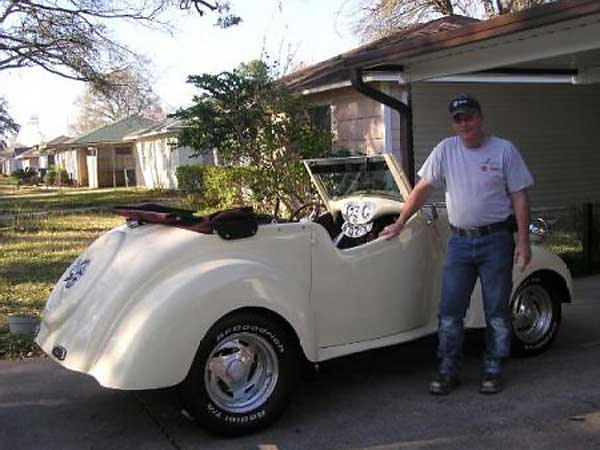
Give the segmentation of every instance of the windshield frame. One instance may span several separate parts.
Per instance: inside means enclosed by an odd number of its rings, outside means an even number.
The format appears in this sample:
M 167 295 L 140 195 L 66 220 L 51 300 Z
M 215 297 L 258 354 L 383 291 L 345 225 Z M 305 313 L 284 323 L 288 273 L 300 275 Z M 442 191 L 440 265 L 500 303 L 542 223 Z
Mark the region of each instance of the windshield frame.
M 331 213 L 331 202 L 339 202 L 339 200 L 347 197 L 366 196 L 382 197 L 403 202 L 407 199 L 412 189 L 400 165 L 393 155 L 389 154 L 383 154 L 372 156 L 360 156 L 336 158 L 309 159 L 303 161 L 313 183 Z M 368 165 L 371 160 L 374 163 L 384 161 L 402 197 L 403 198 L 399 198 L 381 191 L 358 193 L 353 193 L 340 197 L 332 198 L 318 176 L 316 176 L 312 168 L 326 166 L 363 164 Z

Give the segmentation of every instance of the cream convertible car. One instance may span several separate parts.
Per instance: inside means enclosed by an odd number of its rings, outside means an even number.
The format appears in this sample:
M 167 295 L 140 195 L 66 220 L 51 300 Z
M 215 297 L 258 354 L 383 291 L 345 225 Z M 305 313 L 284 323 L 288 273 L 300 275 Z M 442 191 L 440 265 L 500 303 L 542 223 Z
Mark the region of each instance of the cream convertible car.
M 202 426 L 226 435 L 242 434 L 266 425 L 283 411 L 303 362 L 319 362 L 365 350 L 402 343 L 436 332 L 441 268 L 448 226 L 445 215 L 428 206 L 413 216 L 399 236 L 389 241 L 377 234 L 399 214 L 410 187 L 394 158 L 388 156 L 308 160 L 304 162 L 328 210 L 316 218 L 278 222 L 243 209 L 223 212 L 197 219 L 183 211 L 148 205 L 119 211 L 128 218 L 127 224 L 112 230 L 93 243 L 60 278 L 47 302 L 37 342 L 53 358 L 67 368 L 94 376 L 102 386 L 119 389 L 150 389 L 178 385 L 185 404 Z M 512 309 L 516 352 L 531 354 L 544 350 L 556 335 L 561 315 L 561 302 L 571 301 L 571 278 L 562 260 L 535 245 L 531 264 L 524 273 L 515 270 Z M 484 327 L 478 288 L 465 322 L 470 327 Z

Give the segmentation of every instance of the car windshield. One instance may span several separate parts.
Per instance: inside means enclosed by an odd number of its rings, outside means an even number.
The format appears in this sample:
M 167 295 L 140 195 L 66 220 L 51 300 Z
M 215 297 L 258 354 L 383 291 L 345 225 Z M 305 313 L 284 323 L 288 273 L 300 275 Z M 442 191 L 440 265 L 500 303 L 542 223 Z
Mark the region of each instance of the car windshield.
M 307 165 L 316 181 L 321 184 L 329 198 L 333 200 L 354 195 L 368 194 L 373 195 L 382 195 L 403 200 L 402 195 L 390 171 L 384 158 L 380 156 L 373 157 L 358 157 L 307 161 Z

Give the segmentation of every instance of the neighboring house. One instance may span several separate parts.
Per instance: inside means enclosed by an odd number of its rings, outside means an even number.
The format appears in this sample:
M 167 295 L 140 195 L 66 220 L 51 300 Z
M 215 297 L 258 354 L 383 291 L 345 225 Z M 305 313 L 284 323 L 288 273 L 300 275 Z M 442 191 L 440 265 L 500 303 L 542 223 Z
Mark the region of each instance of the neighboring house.
M 183 126 L 179 120 L 172 118 L 168 118 L 158 124 L 127 136 L 126 139 L 135 141 L 135 149 L 136 175 L 137 185 L 149 188 L 172 189 L 177 188 L 176 169 L 181 166 L 202 163 L 213 163 L 212 154 L 208 154 L 200 156 L 193 156 L 194 150 L 188 147 L 178 147 L 177 138 Z
M 600 3 L 596 0 L 561 1 L 481 22 L 468 18 L 453 16 L 412 27 L 289 75 L 284 79 L 292 89 L 303 94 L 317 107 L 329 108 L 335 147 L 365 154 L 388 152 L 396 154 L 411 179 L 437 142 L 452 133 L 447 106 L 452 96 L 465 92 L 481 99 L 487 129 L 497 135 L 512 140 L 519 148 L 536 179 L 536 185 L 531 191 L 534 206 L 553 207 L 600 198 L 600 179 L 597 175 L 600 159 L 597 144 L 600 140 L 600 43 Z
M 22 161 L 20 155 L 29 150 L 31 147 L 15 146 L 10 148 L 4 152 L 4 158 L 1 163 L 2 173 L 6 175 L 10 175 L 17 170 L 22 169 Z
M 40 167 L 40 159 L 39 150 L 37 145 L 29 148 L 15 157 L 18 160 L 20 160 L 22 170 L 34 169 L 37 171 Z
M 87 186 L 91 188 L 105 187 L 136 186 L 136 167 L 133 140 L 125 139 L 126 136 L 155 124 L 153 121 L 137 116 L 131 116 L 114 123 L 100 127 L 90 132 L 60 144 L 56 154 L 56 164 L 66 170 L 72 180 L 79 186 Z
M 68 136 L 61 135 L 41 145 L 40 146 L 40 168 L 44 169 L 49 170 L 54 168 L 56 163 L 56 157 L 57 149 L 61 148 L 61 146 L 70 140 Z
M 20 160 L 15 159 L 15 152 L 14 148 L 9 148 L 3 150 L 0 154 L 0 174 L 5 175 L 10 175 L 16 170 L 21 168 Z

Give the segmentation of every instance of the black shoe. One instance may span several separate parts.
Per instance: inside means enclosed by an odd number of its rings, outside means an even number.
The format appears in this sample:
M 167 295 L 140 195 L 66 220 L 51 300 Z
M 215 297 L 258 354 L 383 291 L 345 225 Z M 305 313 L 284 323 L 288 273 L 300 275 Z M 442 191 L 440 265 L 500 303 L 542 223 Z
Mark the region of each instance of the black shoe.
M 480 386 L 480 393 L 485 394 L 494 394 L 500 392 L 502 389 L 502 382 L 501 375 L 494 373 L 485 373 L 482 379 Z
M 460 384 L 460 380 L 455 376 L 449 375 L 444 373 L 440 373 L 436 379 L 430 383 L 429 388 L 429 392 L 434 395 L 447 395 L 453 390 Z

